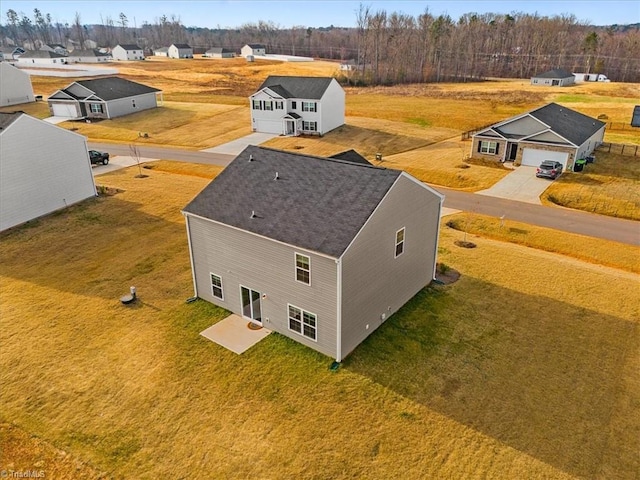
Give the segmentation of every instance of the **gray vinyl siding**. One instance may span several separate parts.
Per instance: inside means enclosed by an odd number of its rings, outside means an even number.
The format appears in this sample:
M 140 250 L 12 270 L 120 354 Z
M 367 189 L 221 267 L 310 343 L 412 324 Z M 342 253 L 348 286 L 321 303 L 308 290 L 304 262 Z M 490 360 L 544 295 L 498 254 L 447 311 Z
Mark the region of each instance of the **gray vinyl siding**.
M 336 352 L 337 280 L 337 265 L 335 259 L 273 241 L 238 229 L 187 214 L 186 219 L 191 245 L 192 264 L 198 297 L 220 306 L 241 316 L 240 284 L 266 295 L 262 302 L 262 315 L 265 328 L 278 332 L 335 359 Z M 288 329 L 288 303 L 317 315 L 317 341 L 313 341 Z M 295 252 L 309 256 L 311 264 L 311 286 L 295 281 Z M 210 272 L 222 278 L 224 300 L 213 297 L 211 289 Z
M 86 141 L 84 137 L 48 123 L 23 115 L 1 133 L 0 142 L 0 230 L 4 230 L 76 203 L 90 197 L 95 196 L 96 192 L 87 151 Z
M 383 323 L 382 314 L 387 319 L 432 280 L 435 266 L 441 197 L 402 174 L 342 257 L 342 358 L 346 356 Z M 404 252 L 395 259 L 395 234 L 404 226 L 405 230 Z
M 156 94 L 154 93 L 149 93 L 132 97 L 117 99 L 106 102 L 106 109 L 108 112 L 108 118 L 114 118 L 157 107 Z M 135 99 L 135 109 L 133 106 L 133 102 Z

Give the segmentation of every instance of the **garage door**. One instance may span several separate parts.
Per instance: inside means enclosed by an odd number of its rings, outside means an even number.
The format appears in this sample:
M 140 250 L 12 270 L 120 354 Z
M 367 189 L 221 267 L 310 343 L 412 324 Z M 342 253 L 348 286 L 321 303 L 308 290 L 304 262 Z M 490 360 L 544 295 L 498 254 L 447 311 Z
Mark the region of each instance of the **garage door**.
M 254 124 L 256 132 L 270 133 L 277 134 L 281 134 L 283 129 L 283 122 L 281 119 L 273 120 L 256 119 Z
M 78 117 L 76 108 L 76 104 L 53 104 L 52 107 L 54 116 L 57 116 L 70 118 L 74 118 Z
M 542 161 L 547 160 L 557 161 L 563 164 L 563 167 L 566 169 L 568 157 L 569 154 L 565 152 L 559 152 L 540 150 L 530 148 L 526 148 L 523 150 L 522 165 L 529 166 L 539 166 Z

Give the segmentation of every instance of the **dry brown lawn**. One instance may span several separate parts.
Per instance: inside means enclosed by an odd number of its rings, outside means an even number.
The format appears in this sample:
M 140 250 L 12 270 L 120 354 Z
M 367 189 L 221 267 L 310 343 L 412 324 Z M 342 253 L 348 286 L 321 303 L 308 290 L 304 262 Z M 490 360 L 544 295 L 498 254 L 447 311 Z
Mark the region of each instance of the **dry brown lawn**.
M 198 332 L 225 317 L 225 312 L 205 302 L 184 303 L 193 293 L 186 234 L 180 210 L 217 172 L 200 168 L 191 176 L 187 164 L 156 163 L 145 178 L 136 178 L 136 167 L 98 177 L 98 183 L 119 189 L 121 193 L 92 200 L 0 235 L 0 419 L 20 429 L 0 436 L 2 452 L 17 452 L 15 459 L 2 454 L 0 470 L 21 459 L 40 461 L 51 479 L 67 460 L 114 478 L 167 478 L 201 476 L 212 478 L 405 478 L 637 478 L 640 422 L 636 409 L 640 401 L 639 275 L 521 246 L 474 236 L 477 248 L 468 250 L 453 244 L 463 233 L 442 227 L 439 261 L 463 274 L 456 284 L 426 288 L 355 351 L 337 372 L 329 371 L 330 359 L 274 333 L 240 357 L 200 337 Z M 141 301 L 131 309 L 117 299 L 135 284 Z M 51 447 L 52 455 L 27 455 L 41 441 Z M 68 460 L 56 456 L 63 449 Z

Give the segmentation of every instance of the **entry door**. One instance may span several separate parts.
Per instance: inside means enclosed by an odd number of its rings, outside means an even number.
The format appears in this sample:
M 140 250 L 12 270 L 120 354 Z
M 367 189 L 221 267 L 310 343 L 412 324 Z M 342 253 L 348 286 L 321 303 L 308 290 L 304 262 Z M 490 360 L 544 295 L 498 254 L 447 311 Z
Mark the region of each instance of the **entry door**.
M 260 292 L 255 291 L 241 285 L 242 316 L 250 319 L 253 321 L 262 324 L 261 311 L 261 303 Z
M 286 134 L 289 135 L 294 135 L 295 133 L 295 122 L 291 120 L 286 120 Z
M 510 146 L 508 161 L 513 161 L 516 159 L 518 147 L 518 144 L 514 143 L 513 142 Z

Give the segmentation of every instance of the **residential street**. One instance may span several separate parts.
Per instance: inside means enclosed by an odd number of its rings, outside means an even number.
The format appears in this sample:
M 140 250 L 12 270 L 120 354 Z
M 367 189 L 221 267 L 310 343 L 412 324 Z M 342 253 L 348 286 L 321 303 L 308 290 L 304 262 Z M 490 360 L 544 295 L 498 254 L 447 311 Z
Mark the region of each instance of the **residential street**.
M 460 210 L 497 217 L 503 216 L 507 220 L 517 221 L 568 232 L 640 246 L 640 223 L 632 221 L 599 215 L 558 207 L 551 207 L 482 195 L 433 186 L 437 190 L 445 195 L 445 207 Z M 234 155 L 221 154 L 156 147 L 147 147 L 138 145 L 141 157 L 148 158 L 161 159 L 226 166 L 234 159 Z M 112 156 L 123 155 L 127 156 L 131 153 L 128 145 L 89 143 L 89 148 L 109 152 Z

